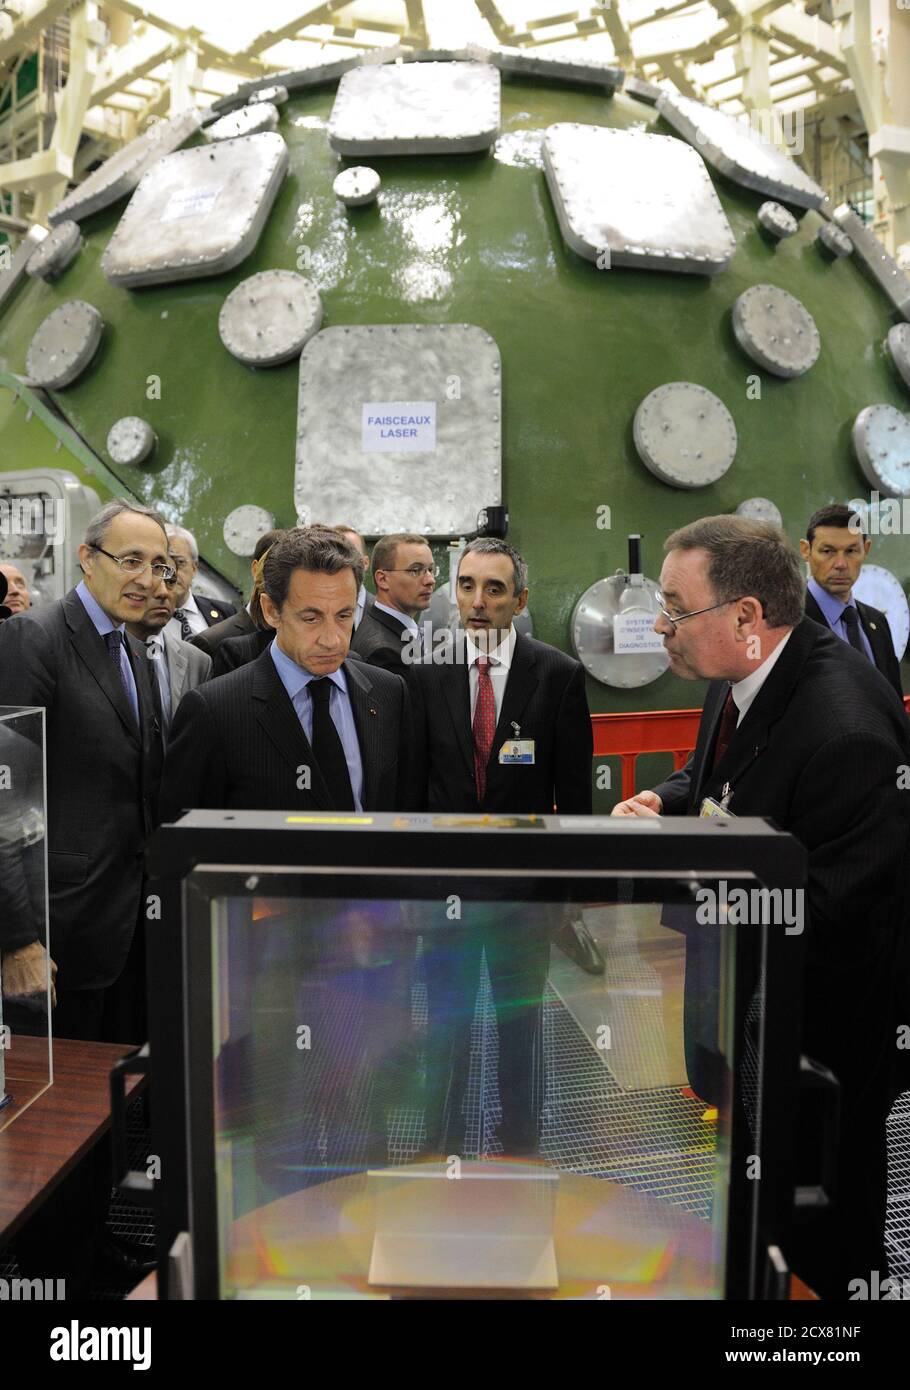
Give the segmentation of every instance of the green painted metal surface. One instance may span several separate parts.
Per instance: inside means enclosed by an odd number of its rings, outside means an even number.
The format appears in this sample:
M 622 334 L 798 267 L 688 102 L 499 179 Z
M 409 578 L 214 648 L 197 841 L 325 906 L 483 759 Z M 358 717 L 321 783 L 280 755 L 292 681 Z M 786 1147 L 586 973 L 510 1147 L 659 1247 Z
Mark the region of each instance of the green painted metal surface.
M 613 98 L 541 83 L 503 81 L 503 132 L 497 154 L 373 160 L 384 182 L 379 206 L 347 212 L 332 194 L 331 181 L 343 163 L 328 146 L 325 126 L 335 93 L 331 87 L 297 97 L 282 108 L 280 130 L 291 150 L 291 170 L 254 255 L 228 275 L 134 291 L 115 289 L 102 276 L 98 262 L 125 204 L 88 220 L 86 248 L 57 284 L 28 283 L 0 317 L 0 367 L 22 374 L 30 337 L 49 310 L 68 298 L 86 298 L 107 322 L 102 347 L 84 378 L 56 395 L 58 406 L 102 460 L 110 424 L 126 413 L 148 418 L 161 442 L 150 467 L 115 469 L 123 487 L 196 531 L 206 560 L 240 586 L 248 570 L 222 543 L 222 518 L 237 504 L 257 502 L 292 524 L 297 363 L 255 372 L 232 359 L 218 340 L 217 315 L 227 293 L 246 276 L 269 267 L 297 268 L 312 278 L 324 299 L 325 324 L 471 321 L 493 334 L 503 354 L 503 491 L 511 513 L 510 538 L 528 559 L 535 630 L 541 638 L 569 650 L 569 618 L 578 595 L 597 579 L 626 564 L 628 531 L 643 532 L 645 571 L 657 577 L 665 534 L 699 515 L 733 510 L 747 496 L 769 496 L 780 508 L 794 542 L 816 506 L 869 492 L 853 454 L 850 432 L 857 411 L 875 401 L 909 405 L 881 346 L 892 321 L 888 302 L 852 260 L 828 263 L 812 243 L 822 219 L 809 212 L 795 237 L 773 248 L 762 238 L 754 216 L 762 198 L 712 175 L 738 241 L 731 267 L 711 280 L 665 273 L 598 269 L 565 249 L 540 168 L 529 153 L 529 135 L 560 119 L 670 132 L 653 109 L 621 94 Z M 737 459 L 721 483 L 691 493 L 665 487 L 639 463 L 632 441 L 632 416 L 643 395 L 666 380 L 698 381 L 724 399 L 740 433 Z M 757 372 L 733 338 L 729 311 L 739 292 L 762 280 L 796 294 L 815 317 L 822 339 L 821 358 L 805 377 L 789 382 L 760 374 L 761 399 L 749 399 Z M 699 703 L 702 689 L 668 674 L 643 689 L 622 693 L 588 681 L 592 711 L 684 707 Z M 910 540 L 886 536 L 875 542 L 871 558 L 910 579 Z M 21 466 L 10 416 L 0 415 L 0 469 Z M 610 507 L 611 529 L 597 528 L 598 507 Z

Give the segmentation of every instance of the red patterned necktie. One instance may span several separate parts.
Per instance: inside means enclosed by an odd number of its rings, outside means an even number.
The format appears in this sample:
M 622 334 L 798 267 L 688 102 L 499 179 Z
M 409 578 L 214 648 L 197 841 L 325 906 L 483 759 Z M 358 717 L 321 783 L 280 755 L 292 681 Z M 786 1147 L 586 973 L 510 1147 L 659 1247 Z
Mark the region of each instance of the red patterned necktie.
M 728 748 L 737 724 L 739 712 L 733 698 L 731 685 L 728 691 L 719 723 L 718 733 L 716 741 L 712 768 L 717 766 L 725 754 Z
M 490 658 L 480 656 L 476 661 L 478 676 L 477 693 L 472 725 L 474 748 L 475 781 L 478 803 L 482 803 L 484 797 L 486 784 L 486 769 L 492 746 L 496 723 L 494 694 L 489 672 Z

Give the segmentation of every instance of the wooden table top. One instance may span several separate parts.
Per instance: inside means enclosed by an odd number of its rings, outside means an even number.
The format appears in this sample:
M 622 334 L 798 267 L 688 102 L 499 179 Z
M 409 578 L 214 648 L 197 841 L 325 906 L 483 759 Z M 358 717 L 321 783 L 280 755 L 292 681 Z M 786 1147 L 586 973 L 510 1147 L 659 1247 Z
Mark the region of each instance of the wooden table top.
M 29 1100 L 47 1074 L 47 1039 L 14 1037 L 16 1060 L 13 1076 L 8 1074 L 6 1088 L 14 1103 L 0 1112 L 0 1176 L 0 1246 L 8 1242 L 16 1231 L 110 1126 L 109 1071 L 120 1058 L 136 1049 L 129 1045 L 55 1039 L 53 1043 L 54 1083 L 16 1115 L 16 1091 Z M 126 1077 L 126 1096 L 131 1095 L 146 1079 L 140 1075 Z

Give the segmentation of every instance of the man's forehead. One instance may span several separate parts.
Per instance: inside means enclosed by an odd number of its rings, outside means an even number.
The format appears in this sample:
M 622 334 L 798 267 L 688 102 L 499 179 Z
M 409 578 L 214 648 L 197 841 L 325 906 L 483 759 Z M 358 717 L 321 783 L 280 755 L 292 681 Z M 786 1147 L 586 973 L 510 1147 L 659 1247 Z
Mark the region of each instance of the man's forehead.
M 862 543 L 863 539 L 862 535 L 847 528 L 827 527 L 816 527 L 814 535 L 814 542 L 819 545 L 848 548 L 853 545 Z
M 132 513 L 124 513 L 114 518 L 108 530 L 107 537 L 108 543 L 121 547 L 130 546 L 154 551 L 163 555 L 167 555 L 168 541 L 160 526 L 152 518 Z
M 5 563 L 0 563 L 0 573 L 12 578 L 24 581 L 25 577 L 23 573 L 16 566 Z
M 289 588 L 289 595 L 295 607 L 321 607 L 327 604 L 340 606 L 353 601 L 356 596 L 357 584 L 352 568 L 346 567 L 334 573 L 297 568 L 292 572 Z
M 665 591 L 675 591 L 681 587 L 691 588 L 705 579 L 706 552 L 697 548 L 691 550 L 676 550 L 669 552 L 664 561 L 661 571 L 661 588 Z
M 512 575 L 512 563 L 508 556 L 493 553 L 485 554 L 472 552 L 463 557 L 459 567 L 459 578 L 463 576 L 478 579 L 508 580 Z

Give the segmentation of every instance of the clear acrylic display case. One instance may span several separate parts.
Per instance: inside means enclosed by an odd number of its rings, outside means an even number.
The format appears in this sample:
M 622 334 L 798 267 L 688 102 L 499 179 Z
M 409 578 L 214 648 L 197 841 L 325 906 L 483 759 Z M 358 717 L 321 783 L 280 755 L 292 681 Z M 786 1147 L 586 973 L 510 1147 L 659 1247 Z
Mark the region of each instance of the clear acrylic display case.
M 150 937 L 152 1062 L 162 1170 L 162 1259 L 185 1230 L 192 1253 L 191 1297 L 229 1299 L 483 1295 L 577 1298 L 700 1299 L 777 1296 L 792 1192 L 789 1170 L 798 1057 L 800 930 L 759 891 L 800 894 L 805 855 L 796 842 L 759 821 L 618 822 L 595 818 L 497 818 L 193 813 L 155 838 L 150 861 L 163 912 Z M 745 901 L 748 921 L 738 924 L 729 904 Z M 763 1084 L 772 1058 L 776 1085 Z
M 51 984 L 48 926 L 44 709 L 0 706 L 0 1130 L 11 1124 L 53 1081 L 50 1017 Z

